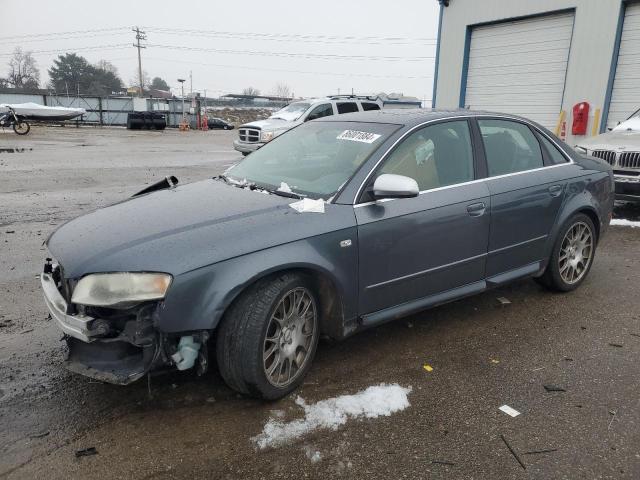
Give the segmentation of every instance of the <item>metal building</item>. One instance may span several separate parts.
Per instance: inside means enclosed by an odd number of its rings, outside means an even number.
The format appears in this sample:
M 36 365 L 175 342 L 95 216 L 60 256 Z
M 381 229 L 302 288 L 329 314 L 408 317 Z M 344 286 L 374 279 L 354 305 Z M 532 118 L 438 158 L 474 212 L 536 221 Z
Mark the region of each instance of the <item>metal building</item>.
M 601 133 L 625 119 L 640 107 L 640 0 L 438 0 L 440 4 L 439 27 L 433 95 L 433 106 L 439 108 L 464 107 L 517 114 L 530 118 L 559 133 L 565 133 L 570 145 L 575 139 L 571 134 L 573 106 L 581 102 L 588 102 L 590 109 L 587 135 Z

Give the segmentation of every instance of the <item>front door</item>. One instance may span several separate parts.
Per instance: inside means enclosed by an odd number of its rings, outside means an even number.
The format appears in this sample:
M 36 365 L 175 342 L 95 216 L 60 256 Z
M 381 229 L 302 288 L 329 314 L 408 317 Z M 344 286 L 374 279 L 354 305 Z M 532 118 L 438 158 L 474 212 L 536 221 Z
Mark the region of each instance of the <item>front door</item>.
M 401 142 L 387 158 L 371 180 L 384 172 L 408 176 L 417 180 L 421 192 L 418 197 L 365 203 L 355 206 L 358 228 L 359 260 L 359 312 L 363 315 L 410 302 L 418 301 L 466 286 L 483 286 L 489 229 L 489 191 L 484 181 L 475 181 L 474 159 L 468 120 L 455 120 L 428 126 L 414 132 Z

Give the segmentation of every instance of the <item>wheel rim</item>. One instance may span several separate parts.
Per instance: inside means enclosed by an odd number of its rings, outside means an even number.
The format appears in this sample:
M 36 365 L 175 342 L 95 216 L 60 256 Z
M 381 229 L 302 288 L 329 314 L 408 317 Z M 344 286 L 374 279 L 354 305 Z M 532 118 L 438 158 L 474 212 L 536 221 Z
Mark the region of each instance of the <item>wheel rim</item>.
M 263 366 L 268 382 L 277 387 L 286 387 L 298 378 L 308 361 L 313 344 L 317 326 L 317 311 L 314 299 L 307 289 L 299 287 L 288 291 L 278 303 L 269 321 L 263 347 Z
M 15 129 L 17 133 L 21 133 L 26 132 L 28 128 L 28 124 L 25 122 L 20 122 L 15 124 Z
M 559 272 L 562 279 L 569 284 L 573 284 L 579 281 L 583 278 L 587 271 L 593 256 L 593 234 L 590 226 L 583 222 L 577 222 L 568 230 L 562 242 L 558 262 Z

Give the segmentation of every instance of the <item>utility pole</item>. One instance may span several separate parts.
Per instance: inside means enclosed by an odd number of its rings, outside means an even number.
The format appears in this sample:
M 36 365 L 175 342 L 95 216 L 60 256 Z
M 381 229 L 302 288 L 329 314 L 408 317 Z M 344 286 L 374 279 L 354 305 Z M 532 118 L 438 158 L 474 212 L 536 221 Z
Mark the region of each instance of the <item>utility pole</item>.
M 140 88 L 139 95 L 141 98 L 143 95 L 143 78 L 141 60 L 141 49 L 146 48 L 140 44 L 140 40 L 146 40 L 146 32 L 142 31 L 137 27 L 131 29 L 136 33 L 136 43 L 132 45 L 137 48 L 138 55 L 139 79 L 139 84 Z
M 190 80 L 190 97 L 193 97 L 193 84 L 192 77 L 192 73 L 191 69 L 189 74 Z

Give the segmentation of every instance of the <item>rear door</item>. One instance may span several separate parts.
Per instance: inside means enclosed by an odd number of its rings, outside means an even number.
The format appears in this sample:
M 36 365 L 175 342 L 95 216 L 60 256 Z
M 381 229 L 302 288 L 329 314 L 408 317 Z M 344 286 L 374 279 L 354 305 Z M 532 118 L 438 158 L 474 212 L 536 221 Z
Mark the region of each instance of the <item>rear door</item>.
M 489 228 L 489 193 L 485 181 L 472 181 L 476 178 L 470 125 L 466 119 L 428 125 L 407 136 L 391 153 L 371 178 L 371 186 L 378 175 L 385 173 L 404 175 L 415 179 L 421 192 L 418 197 L 375 202 L 371 201 L 356 205 L 355 212 L 358 225 L 359 265 L 359 311 L 365 315 L 365 323 L 377 323 L 375 317 L 367 314 L 414 301 L 422 301 L 421 308 L 437 301 L 436 295 L 454 291 L 453 296 L 464 294 L 460 289 L 483 289 L 484 285 L 485 266 Z
M 547 149 L 541 145 L 537 135 L 527 124 L 509 120 L 481 118 L 477 121 L 484 145 L 488 174 L 487 184 L 491 195 L 491 220 L 487 264 L 487 275 L 489 283 L 502 283 L 517 277 L 536 272 L 546 252 L 545 245 L 559 211 L 567 182 L 561 170 L 555 169 Z

